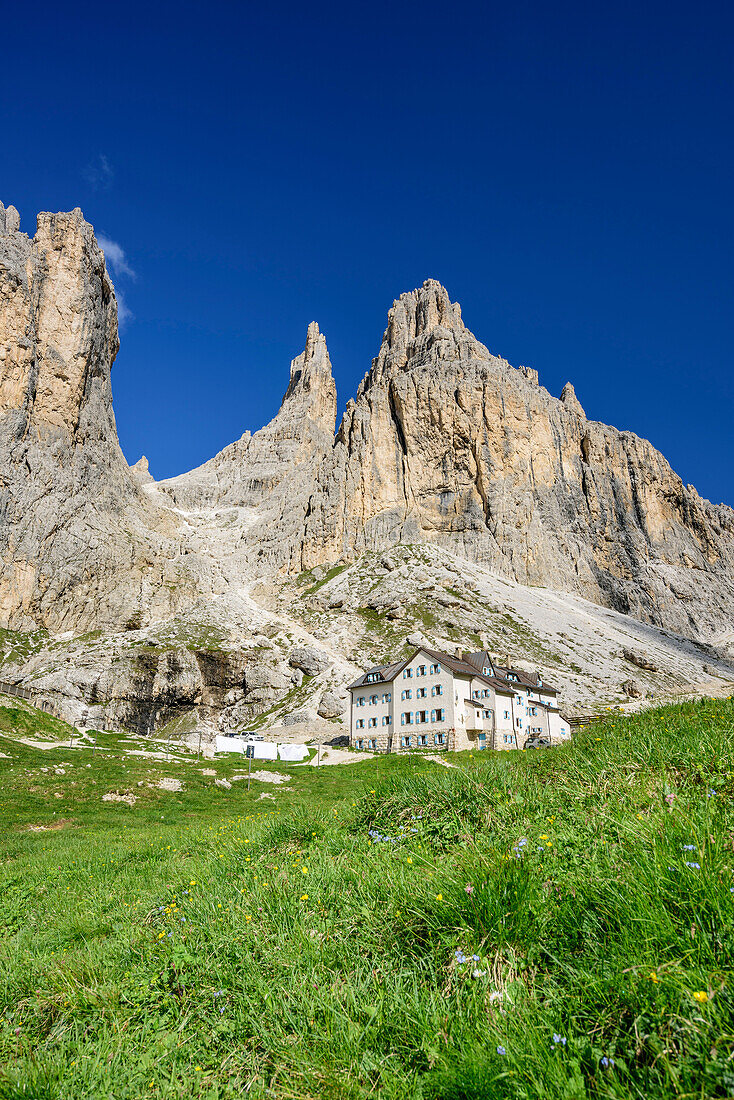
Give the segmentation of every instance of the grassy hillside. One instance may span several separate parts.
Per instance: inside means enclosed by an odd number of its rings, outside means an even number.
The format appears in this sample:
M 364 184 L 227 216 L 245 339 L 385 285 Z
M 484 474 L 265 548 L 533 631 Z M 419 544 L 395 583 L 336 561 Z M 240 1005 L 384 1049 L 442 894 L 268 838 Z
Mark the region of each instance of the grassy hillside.
M 734 703 L 730 700 L 672 707 L 585 730 L 570 745 L 552 752 L 452 757 L 457 769 L 399 757 L 325 769 L 273 765 L 290 783 L 219 789 L 197 761 L 158 761 L 130 754 L 108 734 L 92 758 L 91 747 L 37 750 L 0 736 L 0 809 L 3 839 L 0 872 L 0 1097 L 137 1099 L 141 1097 L 434 1098 L 726 1097 L 734 1093 L 733 919 L 734 915 Z M 158 788 L 161 776 L 183 783 L 178 793 Z M 220 776 L 242 771 L 232 761 L 214 765 Z M 101 801 L 109 793 L 136 798 L 135 804 Z

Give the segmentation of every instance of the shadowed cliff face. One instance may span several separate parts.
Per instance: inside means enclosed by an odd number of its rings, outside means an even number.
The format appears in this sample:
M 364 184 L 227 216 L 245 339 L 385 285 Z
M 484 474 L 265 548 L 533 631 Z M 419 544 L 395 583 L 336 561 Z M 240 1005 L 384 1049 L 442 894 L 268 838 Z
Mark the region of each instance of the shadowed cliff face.
M 116 304 L 102 254 L 81 212 L 40 216 L 33 240 L 19 231 L 17 212 L 0 207 L 0 474 L 2 478 L 0 623 L 21 629 L 42 626 L 53 631 L 137 627 L 212 600 L 225 608 L 247 599 L 243 586 L 260 576 L 308 568 L 403 543 L 435 542 L 508 578 L 576 593 L 649 622 L 708 640 L 734 619 L 734 511 L 712 505 L 683 483 L 653 446 L 631 434 L 588 420 L 570 382 L 557 400 L 539 385 L 537 373 L 492 355 L 464 325 L 459 308 L 440 284 L 432 280 L 393 303 L 378 356 L 346 409 L 335 438 L 336 392 L 326 343 L 315 322 L 308 326 L 305 350 L 293 362 L 281 409 L 271 422 L 252 436 L 249 432 L 195 471 L 155 484 L 142 461 L 131 472 L 119 449 L 111 403 L 110 372 L 117 349 Z

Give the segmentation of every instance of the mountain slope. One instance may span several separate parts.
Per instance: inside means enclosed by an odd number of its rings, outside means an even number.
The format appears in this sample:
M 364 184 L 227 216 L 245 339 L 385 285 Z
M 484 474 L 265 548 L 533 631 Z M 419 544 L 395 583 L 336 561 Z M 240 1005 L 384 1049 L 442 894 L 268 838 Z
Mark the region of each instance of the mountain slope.
M 103 634 L 99 640 L 39 641 L 11 645 L 14 678 L 40 679 L 70 715 L 105 715 L 149 732 L 182 710 L 204 707 L 207 719 L 227 729 L 268 709 L 270 723 L 294 706 L 313 717 L 322 690 L 339 693 L 348 668 L 373 659 L 379 646 L 401 648 L 406 636 L 422 629 L 437 644 L 462 646 L 468 635 L 485 633 L 489 647 L 541 665 L 575 708 L 621 698 L 625 632 L 639 650 L 651 643 L 661 675 L 642 684 L 643 694 L 723 688 L 731 673 L 734 612 L 734 511 L 703 500 L 646 440 L 588 419 L 569 382 L 558 400 L 539 384 L 537 371 L 513 367 L 476 340 L 444 288 L 432 279 L 393 303 L 380 349 L 336 431 L 336 389 L 325 338 L 311 322 L 304 351 L 293 360 L 281 409 L 267 426 L 235 442 L 197 469 L 156 484 L 143 459 L 130 469 L 118 445 L 109 378 L 118 345 L 114 291 L 92 229 L 80 212 L 40 215 L 33 239 L 20 232 L 16 210 L 0 206 L 0 629 Z M 321 648 L 334 670 L 303 687 L 288 658 L 298 641 Z M 599 636 L 598 671 L 576 658 L 558 626 L 564 616 L 589 644 Z M 446 571 L 475 586 L 478 596 L 446 617 L 432 605 L 447 608 Z M 304 600 L 294 577 L 320 568 L 325 608 Z M 390 571 L 400 579 L 399 605 L 373 606 Z M 592 604 L 629 618 L 613 622 Z

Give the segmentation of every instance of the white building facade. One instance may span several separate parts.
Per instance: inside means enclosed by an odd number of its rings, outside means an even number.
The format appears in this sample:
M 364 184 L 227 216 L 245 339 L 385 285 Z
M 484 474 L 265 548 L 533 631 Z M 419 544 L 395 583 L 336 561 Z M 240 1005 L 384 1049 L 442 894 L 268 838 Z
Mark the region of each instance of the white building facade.
M 377 752 L 407 752 L 415 750 L 509 749 L 522 748 L 529 737 L 544 737 L 553 743 L 570 736 L 570 728 L 557 710 L 555 689 L 543 683 L 540 676 L 496 665 L 487 652 L 466 653 L 459 657 L 421 647 L 404 661 L 371 669 L 351 685 L 350 747 Z

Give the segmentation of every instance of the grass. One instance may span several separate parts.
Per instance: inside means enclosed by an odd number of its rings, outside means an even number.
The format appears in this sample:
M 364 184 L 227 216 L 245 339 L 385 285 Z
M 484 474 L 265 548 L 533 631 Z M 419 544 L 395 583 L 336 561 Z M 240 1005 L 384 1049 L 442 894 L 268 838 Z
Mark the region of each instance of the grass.
M 0 738 L 0 820 L 3 842 L 0 870 L 0 1097 L 56 1100 L 203 1097 L 362 1098 L 426 1100 L 724 1097 L 734 1093 L 734 1004 L 731 987 L 734 944 L 733 701 L 681 704 L 583 729 L 569 746 L 541 754 L 452 755 L 452 771 L 422 758 L 392 757 L 321 769 L 266 765 L 292 777 L 286 789 L 238 783 L 222 791 L 194 760 L 166 763 L 125 755 L 113 735 L 100 735 L 98 748 L 37 750 Z M 100 801 L 105 790 L 133 791 L 135 806 Z M 154 786 L 161 774 L 182 779 L 184 790 L 168 794 Z M 213 764 L 222 777 L 242 770 L 242 761 Z

